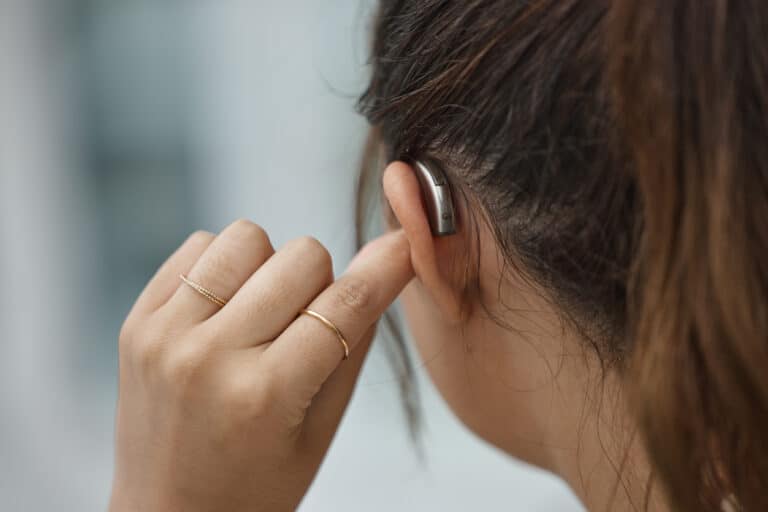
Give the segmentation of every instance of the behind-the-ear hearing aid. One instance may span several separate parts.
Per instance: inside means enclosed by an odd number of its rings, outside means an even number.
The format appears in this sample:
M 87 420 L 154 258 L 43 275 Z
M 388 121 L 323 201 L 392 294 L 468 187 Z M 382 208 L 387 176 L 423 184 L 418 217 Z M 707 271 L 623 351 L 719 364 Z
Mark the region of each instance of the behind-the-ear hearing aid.
M 434 236 L 446 236 L 456 233 L 456 219 L 453 200 L 449 182 L 443 169 L 435 160 L 425 156 L 416 159 L 406 155 L 400 159 L 412 165 L 416 172 L 420 184 L 428 215 L 431 231 Z

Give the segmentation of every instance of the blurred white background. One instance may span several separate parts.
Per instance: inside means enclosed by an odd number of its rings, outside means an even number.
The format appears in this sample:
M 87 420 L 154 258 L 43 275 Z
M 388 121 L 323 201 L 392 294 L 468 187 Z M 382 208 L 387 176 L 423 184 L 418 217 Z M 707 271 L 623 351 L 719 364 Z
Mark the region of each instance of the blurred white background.
M 352 108 L 365 83 L 368 22 L 372 0 L 297 1 L 225 0 L 0 0 L 0 333 L 0 510 L 105 510 L 110 490 L 117 361 L 116 336 L 124 315 L 155 268 L 195 228 L 217 231 L 236 218 L 245 216 L 266 227 L 276 247 L 297 236 L 311 234 L 324 243 L 334 256 L 336 274 L 342 272 L 353 252 L 353 189 L 366 123 Z M 459 424 L 436 395 L 422 367 L 418 369 L 426 420 L 427 467 L 420 466 L 408 438 L 393 375 L 378 339 L 373 348 L 344 421 L 319 474 L 300 509 L 308 511 L 579 511 L 580 507 L 561 481 L 517 462 L 477 440 Z

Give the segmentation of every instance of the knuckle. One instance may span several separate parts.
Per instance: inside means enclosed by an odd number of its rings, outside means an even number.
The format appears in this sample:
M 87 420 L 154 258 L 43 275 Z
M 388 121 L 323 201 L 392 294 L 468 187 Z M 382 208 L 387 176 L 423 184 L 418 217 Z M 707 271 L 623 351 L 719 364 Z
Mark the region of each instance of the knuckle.
M 338 280 L 338 290 L 337 299 L 340 305 L 348 308 L 355 312 L 363 312 L 368 309 L 372 302 L 372 298 L 373 291 L 370 284 L 365 280 L 359 277 L 353 276 L 348 276 Z
M 300 246 L 302 251 L 311 262 L 319 268 L 327 270 L 332 268 L 332 256 L 326 247 L 317 239 L 311 236 L 302 236 L 295 241 Z
M 143 376 L 156 375 L 161 367 L 172 340 L 177 335 L 171 323 L 162 317 L 152 317 L 142 324 L 139 332 L 134 328 L 128 327 L 128 339 L 130 343 L 128 350 L 134 365 Z
M 269 242 L 269 237 L 265 229 L 259 225 L 245 218 L 241 218 L 232 223 L 232 229 L 238 236 L 248 240 L 254 240 L 261 243 Z
M 229 283 L 232 279 L 231 275 L 237 275 L 238 270 L 235 266 L 231 258 L 227 253 L 210 251 L 206 256 L 205 260 L 198 263 L 200 268 L 196 267 L 193 273 L 196 274 L 192 279 L 202 279 L 206 284 L 206 286 L 212 287 L 215 291 L 223 284 Z M 197 278 L 198 271 L 205 278 Z
M 266 422 L 270 421 L 276 398 L 273 387 L 268 380 L 259 376 L 256 383 L 254 379 L 235 373 L 221 386 L 222 394 L 218 396 L 219 419 L 213 427 L 211 434 L 215 443 L 222 446 L 229 446 L 241 444 L 243 439 L 264 426 Z
M 146 376 L 156 374 L 157 370 L 162 364 L 168 345 L 166 336 L 162 335 L 150 335 L 141 340 L 137 340 L 132 347 L 135 365 L 139 368 L 141 374 Z
M 187 243 L 195 245 L 202 245 L 207 244 L 211 242 L 215 236 L 214 234 L 204 230 L 197 230 L 188 236 Z
M 262 420 L 271 415 L 278 400 L 278 391 L 273 378 L 266 374 L 261 374 L 255 379 L 242 378 L 238 379 L 232 379 L 228 391 L 227 406 L 232 417 L 237 418 L 246 423 Z
M 118 347 L 121 352 L 126 349 L 131 345 L 133 338 L 134 328 L 131 315 L 129 315 L 124 321 L 120 328 L 118 336 Z
M 162 360 L 163 374 L 165 381 L 170 384 L 172 388 L 182 392 L 190 389 L 193 383 L 199 379 L 207 367 L 207 364 L 210 358 L 210 351 L 207 344 L 201 343 L 182 343 L 173 350 L 169 350 Z

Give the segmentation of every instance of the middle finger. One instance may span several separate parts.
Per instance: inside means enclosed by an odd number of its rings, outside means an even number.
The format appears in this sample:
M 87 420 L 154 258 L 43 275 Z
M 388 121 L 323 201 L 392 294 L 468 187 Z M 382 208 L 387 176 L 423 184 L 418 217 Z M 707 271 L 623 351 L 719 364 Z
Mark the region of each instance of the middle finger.
M 288 241 L 254 273 L 233 297 L 211 326 L 234 347 L 249 347 L 272 341 L 294 320 L 300 309 L 305 306 L 334 280 L 332 259 L 327 249 L 316 238 L 305 236 Z
M 233 296 L 246 280 L 275 252 L 265 231 L 259 226 L 247 220 L 238 220 L 231 224 L 218 235 L 195 263 L 187 276 L 190 280 L 211 291 L 218 296 L 226 300 Z M 175 293 L 163 308 L 167 310 L 183 323 L 189 325 L 204 321 L 229 305 L 221 306 L 211 301 L 187 284 L 179 280 L 179 285 Z

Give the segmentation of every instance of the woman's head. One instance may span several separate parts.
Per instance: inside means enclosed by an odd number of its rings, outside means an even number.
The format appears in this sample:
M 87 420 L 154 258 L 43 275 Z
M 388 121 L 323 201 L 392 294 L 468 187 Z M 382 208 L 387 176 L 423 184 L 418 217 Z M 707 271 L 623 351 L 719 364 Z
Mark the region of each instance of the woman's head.
M 371 82 L 358 104 L 373 126 L 366 162 L 396 160 L 404 153 L 427 154 L 442 162 L 457 193 L 461 227 L 459 235 L 442 240 L 424 235 L 424 219 L 413 213 L 419 195 L 404 163 L 396 163 L 384 183 L 394 216 L 411 233 L 417 277 L 402 296 L 406 315 L 426 367 L 453 409 L 473 430 L 511 453 L 553 470 L 582 472 L 579 463 L 569 467 L 573 439 L 579 449 L 605 428 L 617 446 L 600 446 L 615 469 L 623 470 L 621 454 L 635 449 L 621 413 L 626 403 L 646 442 L 652 465 L 678 506 L 693 510 L 732 492 L 748 510 L 766 504 L 760 492 L 767 478 L 768 387 L 763 373 L 768 363 L 768 264 L 764 263 L 768 232 L 760 220 L 768 217 L 768 149 L 756 142 L 767 134 L 768 46 L 761 38 L 768 23 L 768 8 L 754 2 L 652 0 L 632 3 L 592 0 L 382 1 L 374 23 Z

